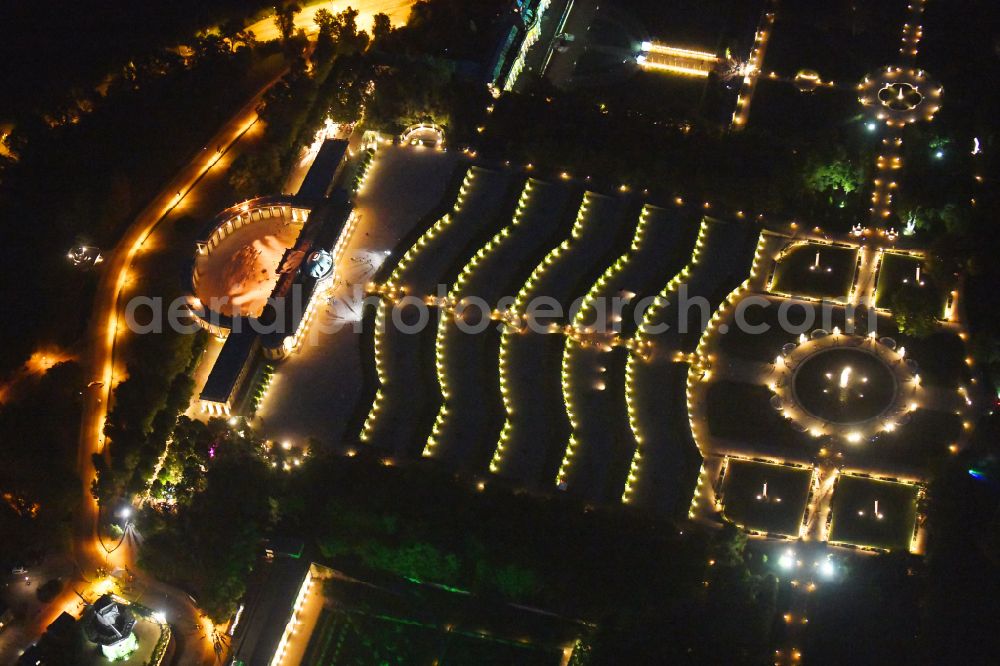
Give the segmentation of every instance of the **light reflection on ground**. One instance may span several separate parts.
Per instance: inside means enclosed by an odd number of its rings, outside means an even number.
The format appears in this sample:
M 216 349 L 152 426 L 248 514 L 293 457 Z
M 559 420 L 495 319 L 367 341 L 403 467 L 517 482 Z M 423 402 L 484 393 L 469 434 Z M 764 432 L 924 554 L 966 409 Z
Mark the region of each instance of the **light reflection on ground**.
M 257 221 L 234 231 L 228 236 L 208 255 L 201 255 L 197 258 L 196 269 L 200 276 L 195 293 L 203 302 L 214 310 L 229 316 L 236 314 L 259 316 L 279 277 L 276 270 L 286 249 L 293 246 L 302 226 L 286 218 L 271 218 Z M 226 298 L 225 302 L 217 307 L 212 306 L 212 298 Z

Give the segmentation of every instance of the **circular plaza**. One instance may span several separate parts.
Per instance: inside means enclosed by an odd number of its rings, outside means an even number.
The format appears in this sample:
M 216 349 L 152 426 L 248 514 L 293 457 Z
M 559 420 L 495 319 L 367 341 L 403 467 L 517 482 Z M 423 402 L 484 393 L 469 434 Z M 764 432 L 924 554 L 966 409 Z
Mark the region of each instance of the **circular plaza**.
M 264 197 L 245 202 L 221 212 L 208 226 L 198 242 L 191 277 L 191 291 L 200 311 L 213 314 L 223 327 L 234 317 L 259 317 L 280 276 L 281 262 L 287 251 L 294 246 L 309 215 L 309 209 L 294 204 L 290 198 Z
M 772 394 L 771 406 L 791 421 L 795 429 L 816 436 L 837 436 L 852 444 L 868 441 L 882 431 L 891 431 L 907 422 L 913 407 L 912 398 L 920 383 L 916 363 L 904 357 L 905 350 L 897 350 L 894 341 L 888 338 L 851 335 L 817 329 L 808 336 L 802 335 L 798 342 L 786 344 L 775 360 L 774 369 L 776 377 L 768 384 Z
M 859 101 L 869 109 L 869 114 L 876 120 L 884 122 L 891 126 L 901 126 L 920 121 L 931 121 L 940 107 L 943 89 L 941 85 L 931 79 L 923 70 L 890 66 L 866 76 L 858 86 Z

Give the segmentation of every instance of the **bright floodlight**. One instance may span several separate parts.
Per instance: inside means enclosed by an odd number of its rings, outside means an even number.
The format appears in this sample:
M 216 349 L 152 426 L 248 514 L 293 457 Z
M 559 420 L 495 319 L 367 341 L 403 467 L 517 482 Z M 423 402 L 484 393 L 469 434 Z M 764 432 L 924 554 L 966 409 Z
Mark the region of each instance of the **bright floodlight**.
M 123 518 L 128 519 L 131 515 L 132 512 L 130 507 L 125 507 L 120 511 L 119 515 Z
M 826 578 L 832 578 L 835 573 L 835 567 L 833 563 L 830 559 L 826 559 L 820 564 L 819 569 L 820 573 Z
M 162 611 L 156 611 L 151 614 L 152 619 L 156 622 L 161 625 L 166 623 L 166 614 Z
M 870 132 L 874 132 L 877 128 L 877 126 L 875 122 L 868 122 L 866 125 L 866 129 Z
M 790 570 L 794 567 L 795 563 L 794 553 L 790 550 L 782 554 L 778 561 L 779 567 L 784 570 Z

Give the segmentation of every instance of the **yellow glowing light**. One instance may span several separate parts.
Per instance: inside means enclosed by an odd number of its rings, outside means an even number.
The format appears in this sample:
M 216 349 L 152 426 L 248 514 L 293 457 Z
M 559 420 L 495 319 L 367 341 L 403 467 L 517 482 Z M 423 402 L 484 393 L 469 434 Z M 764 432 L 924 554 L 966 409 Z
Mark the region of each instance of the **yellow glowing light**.
M 644 60 L 640 62 L 642 68 L 647 69 L 664 71 L 684 75 L 700 77 L 708 77 L 710 72 L 706 70 L 698 69 L 681 65 L 656 62 Z
M 653 42 L 648 42 L 642 44 L 644 52 L 655 53 L 683 58 L 706 61 L 707 62 L 715 62 L 719 59 L 712 53 L 690 49 L 681 48 Z

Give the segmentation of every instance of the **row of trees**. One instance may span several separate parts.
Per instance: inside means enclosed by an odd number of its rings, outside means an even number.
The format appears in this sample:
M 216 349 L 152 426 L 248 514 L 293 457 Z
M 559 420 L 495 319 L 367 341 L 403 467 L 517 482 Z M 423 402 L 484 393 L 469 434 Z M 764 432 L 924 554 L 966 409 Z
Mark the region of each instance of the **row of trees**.
M 324 9 L 318 11 L 315 18 L 319 31 L 315 48 L 308 61 L 303 54 L 308 45 L 303 35 L 294 33 L 294 17 L 298 10 L 298 5 L 285 5 L 278 10 L 275 20 L 282 35 L 286 50 L 293 57 L 291 71 L 281 81 L 269 90 L 259 109 L 260 116 L 265 124 L 264 146 L 261 150 L 245 154 L 236 161 L 230 171 L 230 181 L 239 196 L 250 197 L 261 193 L 278 191 L 282 181 L 301 149 L 311 143 L 315 132 L 328 115 L 339 121 L 354 122 L 360 113 L 361 101 L 358 93 L 363 83 L 358 79 L 359 69 L 345 65 L 368 46 L 369 40 L 367 33 L 358 30 L 356 21 L 358 12 L 349 8 L 336 16 Z M 384 24 L 388 17 L 380 14 L 376 24 Z M 346 74 L 332 74 L 339 63 L 338 71 L 346 70 Z M 354 75 L 354 80 L 346 81 L 347 72 Z
M 173 425 L 182 395 L 189 394 L 188 368 L 162 367 L 129 367 L 130 378 L 120 385 L 107 431 L 112 440 L 111 466 L 103 466 L 96 492 L 104 499 L 133 492 L 151 482 L 152 507 L 142 512 L 141 529 L 146 536 L 142 563 L 153 574 L 187 588 L 211 616 L 222 621 L 235 609 L 262 537 L 271 530 L 309 523 L 313 510 L 304 502 L 330 485 L 320 477 L 330 470 L 318 461 L 305 463 L 307 487 L 302 487 L 303 476 L 288 477 L 278 456 L 270 455 L 250 430 L 233 428 L 219 419 L 206 424 L 182 418 Z M 364 117 L 366 126 L 394 132 L 417 120 L 433 120 L 451 128 L 453 107 L 466 101 L 458 91 L 451 67 L 431 58 L 385 50 L 393 35 L 387 15 L 376 15 L 370 36 L 357 27 L 357 11 L 348 9 L 336 15 L 320 9 L 315 18 L 320 33 L 308 60 L 303 54 L 308 43 L 294 30 L 295 4 L 280 7 L 276 19 L 286 53 L 294 58 L 290 73 L 267 93 L 259 111 L 266 128 L 261 148 L 245 154 L 235 162 L 228 177 L 238 197 L 276 190 L 301 149 L 310 143 L 325 118 L 350 124 Z M 362 531 L 352 543 L 342 531 L 348 523 L 378 519 L 361 503 L 333 497 L 324 503 L 322 532 L 316 535 L 329 556 L 344 556 L 370 568 L 443 582 L 475 584 L 509 596 L 527 596 L 535 586 L 535 573 L 502 560 L 488 566 L 484 557 L 472 569 L 473 579 L 465 578 L 470 566 L 464 551 L 460 555 L 427 540 L 412 539 L 401 545 Z M 171 441 L 157 478 L 150 479 L 149 453 L 162 451 L 166 433 Z M 185 358 L 183 349 L 165 353 L 142 354 L 143 358 Z M 159 404 L 151 399 L 157 395 L 169 396 Z M 170 338 L 162 344 L 188 344 Z
M 348 9 L 336 15 L 321 9 L 315 17 L 319 32 L 315 47 L 308 59 L 297 57 L 289 75 L 269 92 L 260 108 L 260 116 L 266 123 L 264 150 L 244 157 L 234 164 L 230 174 L 231 183 L 241 196 L 250 196 L 276 190 L 301 149 L 311 143 L 315 132 L 327 117 L 338 123 L 363 122 L 364 127 L 395 134 L 410 124 L 430 120 L 446 128 L 453 141 L 473 135 L 474 118 L 481 114 L 487 98 L 486 87 L 456 76 L 454 61 L 406 50 L 407 42 L 398 38 L 386 14 L 375 14 L 371 35 L 357 27 L 357 10 Z M 295 51 L 304 45 L 302 39 L 289 32 L 286 43 Z M 290 19 L 278 19 L 284 33 L 290 31 Z
M 875 145 L 854 126 L 835 125 L 814 136 L 801 129 L 752 124 L 739 133 L 730 133 L 719 125 L 710 104 L 699 105 L 693 95 L 687 109 L 668 112 L 655 94 L 642 99 L 628 89 L 642 84 L 648 94 L 652 84 L 644 79 L 612 85 L 563 91 L 554 88 L 543 79 L 526 86 L 524 92 L 503 95 L 476 145 L 486 158 L 531 163 L 554 173 L 566 171 L 574 175 L 590 176 L 593 185 L 613 189 L 623 182 L 636 189 L 648 189 L 653 201 L 670 202 L 677 194 L 694 201 L 709 201 L 718 209 L 764 212 L 780 219 L 800 217 L 831 231 L 845 231 L 868 216 L 867 187 L 875 158 Z
M 178 416 L 188 408 L 194 389 L 193 372 L 201 358 L 207 341 L 207 333 L 202 331 L 195 335 L 168 332 L 145 335 L 135 342 L 139 349 L 132 349 L 132 359 L 127 366 L 128 377 L 116 386 L 113 396 L 114 400 L 103 430 L 109 442 L 104 453 L 94 455 L 93 459 L 97 474 L 92 491 L 103 507 L 112 507 L 118 502 L 130 503 L 132 497 L 147 490 L 154 481 L 155 468 L 173 434 Z
M 41 114 L 26 116 L 17 123 L 10 141 L 20 158 L 0 174 L 0 244 L 5 248 L 0 291 L 10 319 L 21 325 L 0 331 L 0 376 L 20 365 L 41 339 L 68 346 L 79 339 L 93 298 L 94 273 L 82 276 L 66 259 L 66 249 L 80 241 L 106 249 L 114 245 L 124 227 L 173 173 L 207 142 L 217 126 L 282 66 L 282 56 L 269 48 L 249 46 L 212 35 L 193 42 L 193 54 L 185 57 L 166 49 L 132 61 L 109 80 L 86 114 L 63 122 Z M 31 289 L 24 288 L 24 276 L 34 276 Z
M 9 9 L 1 28 L 0 50 L 10 67 L 0 108 L 0 119 L 14 122 L 8 144 L 14 155 L 0 159 L 0 244 L 5 248 L 0 289 L 9 320 L 18 322 L 0 334 L 0 377 L 5 385 L 33 350 L 50 341 L 69 348 L 79 340 L 93 297 L 96 274 L 82 274 L 65 260 L 66 248 L 79 240 L 105 249 L 114 245 L 123 227 L 182 162 L 201 147 L 216 125 L 281 65 L 281 55 L 257 45 L 242 29 L 243 18 L 267 4 L 250 0 L 224 0 L 207 9 L 182 0 L 169 8 L 148 6 L 114 7 L 86 1 L 52 11 L 28 4 Z M 79 501 L 77 463 L 81 397 L 89 380 L 74 362 L 17 382 L 16 391 L 5 392 L 0 410 L 0 497 L 0 561 L 22 561 L 67 543 L 72 512 Z M 148 356 L 132 361 L 108 430 L 115 440 L 109 458 L 97 461 L 101 476 L 95 492 L 109 503 L 142 486 L 192 389 L 184 369 L 192 352 L 190 340 L 158 340 L 147 345 Z M 193 30 L 232 21 L 232 31 L 191 37 Z
M 213 420 L 207 424 L 182 417 L 177 424 L 167 459 L 153 491 L 170 502 L 143 511 L 138 523 L 145 538 L 140 558 L 143 568 L 158 578 L 179 585 L 190 592 L 204 611 L 217 621 L 224 621 L 231 616 L 244 592 L 247 579 L 267 529 L 274 521 L 278 509 L 275 494 L 279 479 L 264 458 L 261 444 L 248 432 L 240 433 L 222 420 Z
M 187 588 L 216 620 L 225 620 L 234 610 L 265 534 L 301 535 L 323 559 L 352 572 L 388 574 L 469 590 L 484 597 L 542 606 L 569 616 L 598 620 L 605 629 L 595 639 L 595 652 L 626 646 L 637 655 L 666 651 L 679 656 L 694 653 L 729 663 L 767 655 L 777 585 L 761 562 L 745 551 L 746 538 L 734 528 L 709 537 L 696 531 L 683 534 L 668 522 L 624 508 L 589 508 L 572 500 L 530 495 L 491 481 L 487 486 L 427 463 L 390 465 L 364 451 L 353 457 L 316 452 L 285 472 L 249 430 L 217 420 L 207 424 L 180 420 L 164 474 L 177 481 L 176 505 L 168 511 L 146 509 L 139 527 L 146 536 L 142 562 L 151 573 Z M 656 637 L 671 629 L 675 631 L 668 647 Z
M 6 7 L 5 21 L 0 25 L 0 61 L 6 63 L 4 96 L 0 100 L 0 119 L 18 122 L 35 115 L 75 113 L 101 103 L 103 83 L 115 78 L 131 63 L 138 63 L 178 45 L 191 43 L 192 35 L 212 32 L 217 27 L 222 34 L 232 34 L 241 30 L 245 21 L 273 4 L 273 0 L 217 0 L 209 4 L 196 0 L 179 0 L 121 5 L 95 0 L 79 0 L 61 7 L 57 13 L 35 3 L 20 3 Z

